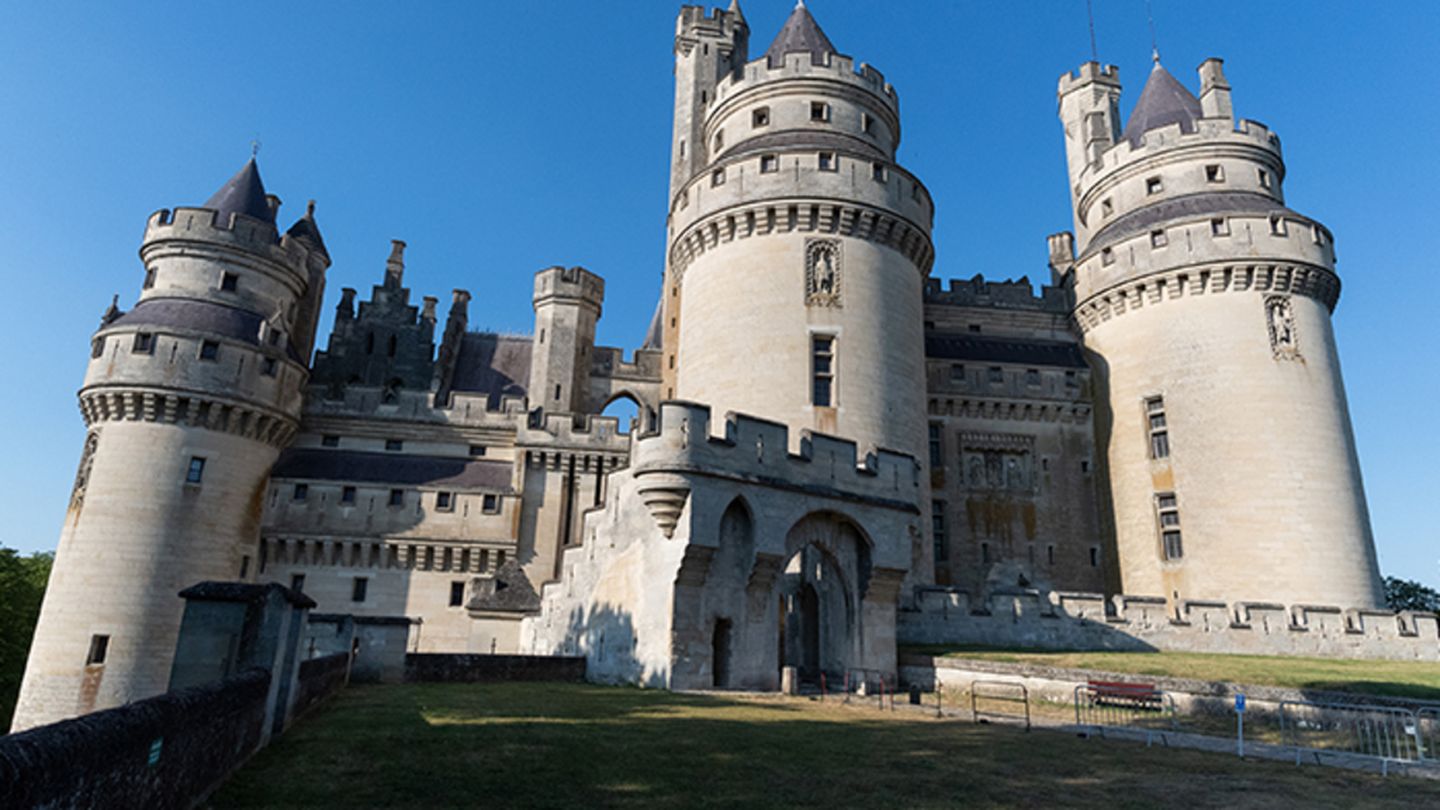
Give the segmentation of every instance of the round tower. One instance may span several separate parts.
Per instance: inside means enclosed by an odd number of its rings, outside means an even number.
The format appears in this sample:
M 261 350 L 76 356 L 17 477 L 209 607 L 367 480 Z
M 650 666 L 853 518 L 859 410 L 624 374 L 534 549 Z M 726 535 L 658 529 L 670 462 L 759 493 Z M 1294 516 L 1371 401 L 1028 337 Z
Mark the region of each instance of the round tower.
M 79 398 L 88 433 L 13 721 L 18 730 L 148 697 L 166 690 L 183 604 L 177 592 L 202 580 L 246 580 L 255 572 L 264 485 L 277 454 L 296 431 L 327 256 L 311 210 L 281 238 L 274 223 L 280 200 L 266 195 L 253 159 L 201 207 L 159 211 L 150 217 L 140 252 L 145 275 L 139 300 L 129 312 L 109 309 L 91 343 L 91 357 Z
M 1286 206 L 1282 188 L 1285 171 L 1278 138 L 1260 123 L 1234 119 L 1220 59 L 1200 65 L 1201 94 L 1198 99 L 1160 65 L 1158 59 L 1123 131 L 1116 111 L 1120 88 L 1116 69 L 1091 63 L 1060 79 L 1059 106 L 1065 129 L 1078 252 L 1068 269 L 1074 290 L 1074 320 L 1089 353 L 1096 389 L 1097 440 L 1104 448 L 1115 521 L 1120 586 L 1125 593 L 1163 595 L 1172 600 L 1207 599 L 1379 607 L 1383 602 L 1371 531 L 1330 317 L 1340 291 L 1331 236 L 1324 226 Z
M 664 304 L 666 395 L 708 404 L 719 414 L 734 410 L 846 438 L 923 457 L 925 437 L 922 283 L 933 261 L 931 196 L 917 178 L 895 163 L 901 127 L 896 93 L 877 70 L 837 53 L 808 10 L 799 4 L 763 57 L 725 73 L 689 101 L 702 122 L 700 141 L 686 148 L 705 157 L 675 186 L 670 208 L 668 267 Z M 676 54 L 681 64 L 703 52 L 703 44 Z

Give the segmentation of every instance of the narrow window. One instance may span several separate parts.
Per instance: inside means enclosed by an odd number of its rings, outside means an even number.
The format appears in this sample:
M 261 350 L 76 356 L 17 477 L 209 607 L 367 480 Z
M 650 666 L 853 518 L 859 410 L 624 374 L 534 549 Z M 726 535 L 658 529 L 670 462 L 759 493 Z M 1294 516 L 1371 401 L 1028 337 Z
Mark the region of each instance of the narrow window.
M 929 449 L 930 462 L 932 470 L 940 468 L 943 464 L 943 429 L 940 423 L 930 423 L 928 427 Z
M 487 514 L 494 514 L 499 512 L 500 499 L 498 495 L 492 494 L 485 494 L 482 498 L 482 511 Z
M 364 577 L 355 577 L 353 582 L 352 591 L 352 602 L 365 602 L 368 588 L 368 578 Z
M 497 555 L 496 564 L 497 568 L 501 567 L 505 564 L 506 558 L 506 552 L 503 550 L 498 550 Z
M 1214 183 L 1224 182 L 1224 174 L 1222 166 L 1218 164 L 1210 164 L 1205 166 L 1205 175 L 1207 182 Z
M 769 112 L 768 106 L 756 108 L 752 113 L 752 127 L 756 128 L 766 126 L 770 123 Z
M 153 354 L 155 341 L 152 333 L 144 332 L 137 332 L 134 336 L 132 346 L 132 352 L 139 354 Z
M 198 484 L 202 482 L 203 475 L 206 459 L 202 457 L 192 457 L 189 463 L 186 476 L 186 483 Z
M 1283 216 L 1278 214 L 1274 214 L 1269 217 L 1270 231 L 1272 235 L 1283 236 L 1287 234 L 1286 222 Z
M 403 506 L 405 491 L 402 489 L 390 489 L 388 500 L 388 506 L 395 507 Z
M 298 593 L 303 591 L 306 578 L 304 574 L 292 574 L 290 589 Z
M 716 132 L 714 139 L 714 151 L 718 153 L 724 145 L 724 132 L 722 130 Z
M 293 493 L 293 500 L 301 502 L 306 501 L 308 497 L 308 484 L 303 483 L 299 483 L 295 485 Z
M 1041 383 L 1041 377 L 1038 369 L 1027 369 L 1026 374 L 1026 384 L 1030 387 L 1039 387 Z
M 261 372 L 263 376 L 274 377 L 277 373 L 278 363 L 276 359 L 271 357 L 266 357 L 262 359 Z
M 1152 230 L 1150 236 L 1151 245 L 1156 248 L 1163 247 L 1168 244 L 1168 237 L 1164 229 Z
M 1155 498 L 1157 521 L 1160 533 L 1163 560 L 1175 560 L 1183 557 L 1183 549 L 1180 526 L 1180 517 L 1177 498 L 1174 493 L 1159 493 Z
M 155 267 L 147 268 L 142 288 L 145 289 L 150 289 L 155 286 L 157 271 Z
M 1229 235 L 1230 231 L 1227 218 L 1213 218 L 1210 223 L 1212 235 L 1219 236 Z
M 1101 201 L 1102 214 L 1107 217 L 1113 214 L 1113 203 L 1111 199 L 1107 198 Z
M 344 504 L 354 504 L 356 500 L 357 490 L 356 486 L 345 486 L 342 488 L 341 503 Z
M 760 171 L 763 173 L 772 173 L 777 172 L 779 167 L 778 155 L 763 155 L 760 159 Z
M 92 358 L 100 358 L 103 354 L 105 343 L 104 338 L 97 338 L 92 341 Z
M 978 324 L 969 324 L 967 327 L 967 331 L 971 333 L 982 333 L 982 325 Z
M 981 557 L 982 563 L 988 564 L 991 561 L 990 548 L 989 544 L 981 542 Z
M 810 107 L 810 120 L 818 122 L 830 121 L 830 108 L 828 104 L 824 102 L 811 102 Z
M 367 333 L 366 340 L 366 354 L 369 355 L 373 354 L 374 350 L 374 333 Z
M 962 364 L 952 364 L 950 367 L 950 380 L 953 382 L 959 382 L 963 383 L 965 380 L 965 366 Z
M 932 525 L 934 562 L 941 563 L 948 559 L 948 545 L 946 527 L 945 503 L 941 501 L 932 501 Z
M 812 340 L 812 405 L 822 407 L 833 407 L 834 355 L 834 337 L 829 335 L 813 335 Z
M 1170 453 L 1168 439 L 1168 429 L 1163 398 L 1158 396 L 1146 399 L 1146 410 L 1150 442 L 1151 459 L 1166 459 Z
M 562 393 L 562 388 L 561 384 L 556 383 L 554 391 L 554 399 L 558 401 L 561 399 Z
M 1163 183 L 1161 178 L 1157 176 L 1146 179 L 1146 191 L 1148 195 L 1154 195 L 1160 193 L 1163 189 Z
M 1262 188 L 1269 189 L 1271 188 L 1271 177 L 1269 171 L 1262 169 L 1258 169 L 1258 177 L 1259 183 Z
M 454 501 L 453 494 L 449 492 L 438 492 L 436 495 L 436 507 L 437 511 L 442 511 L 446 512 L 453 511 L 454 507 Z
M 1055 563 L 1055 546 L 1052 544 L 1047 546 L 1047 564 L 1053 566 Z
M 453 607 L 461 606 L 463 602 L 465 582 L 461 581 L 452 581 L 450 585 L 450 592 L 449 605 Z
M 248 571 L 251 559 L 249 555 L 244 555 L 242 558 L 242 563 L 240 569 L 239 578 L 243 580 L 248 577 Z
M 831 152 L 820 152 L 818 156 L 818 167 L 820 171 L 837 171 L 837 163 L 835 153 Z
M 489 550 L 483 548 L 479 553 L 478 565 L 481 572 L 489 572 Z
M 202 341 L 199 352 L 199 359 L 205 361 L 214 361 L 218 360 L 219 343 L 216 341 Z
M 861 113 L 861 128 L 864 133 L 868 134 L 872 134 L 873 130 L 873 119 L 871 115 L 867 113 Z
M 399 439 L 387 439 L 385 442 L 385 451 L 402 451 L 404 444 L 403 440 Z
M 227 292 L 236 292 L 238 288 L 238 275 L 232 272 L 225 271 L 221 273 L 220 290 Z
M 321 441 L 322 447 L 333 448 L 340 447 L 340 436 L 338 435 L 328 434 L 330 435 L 323 435 Z
M 713 171 L 711 177 L 711 183 L 712 187 L 717 187 L 723 185 L 726 181 L 726 171 L 724 168 L 720 168 Z
M 987 373 L 988 381 L 993 384 L 999 384 L 1004 382 L 1004 372 L 1002 367 L 989 367 Z
M 391 335 L 388 340 L 387 352 L 388 356 L 392 358 L 396 356 L 398 342 L 397 341 L 397 335 Z
M 1081 460 L 1081 470 L 1082 474 L 1088 474 L 1090 471 L 1090 464 L 1089 460 Z
M 1089 550 L 1089 554 L 1090 564 L 1092 568 L 1099 566 L 1099 548 L 1092 546 Z
M 104 664 L 107 656 L 108 649 L 109 635 L 101 634 L 94 634 L 91 638 L 86 660 L 86 665 L 92 666 Z
M 872 163 L 872 179 L 878 182 L 885 182 L 887 178 L 887 170 L 885 164 L 878 162 Z
M 1102 265 L 1107 266 L 1112 265 L 1115 260 L 1113 250 L 1106 246 L 1101 252 Z
M 477 445 L 473 444 L 469 446 L 469 456 L 482 456 L 486 455 L 486 447 L 482 445 Z

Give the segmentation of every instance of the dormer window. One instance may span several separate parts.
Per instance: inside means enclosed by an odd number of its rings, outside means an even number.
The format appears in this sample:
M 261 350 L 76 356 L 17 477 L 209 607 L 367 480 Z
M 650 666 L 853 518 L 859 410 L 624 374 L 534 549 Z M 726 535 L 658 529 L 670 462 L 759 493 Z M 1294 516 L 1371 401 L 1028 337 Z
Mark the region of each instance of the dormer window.
M 1154 195 L 1160 193 L 1163 189 L 1163 185 L 1162 178 L 1157 176 L 1146 179 L 1146 190 L 1148 195 Z
M 752 113 L 752 127 L 758 128 L 766 126 L 770 123 L 769 108 L 766 106 L 757 108 Z
M 1216 164 L 1210 164 L 1205 166 L 1205 173 L 1206 181 L 1212 183 L 1218 183 L 1223 182 L 1224 178 L 1223 166 Z

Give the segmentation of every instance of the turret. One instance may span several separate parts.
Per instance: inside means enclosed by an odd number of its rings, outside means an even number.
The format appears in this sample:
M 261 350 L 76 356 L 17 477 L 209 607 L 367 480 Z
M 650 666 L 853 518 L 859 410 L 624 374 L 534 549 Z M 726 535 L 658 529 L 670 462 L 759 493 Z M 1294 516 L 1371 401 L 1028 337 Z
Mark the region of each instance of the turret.
M 1112 144 L 1103 136 L 1119 85 L 1092 64 L 1059 80 L 1077 234 L 1070 278 L 1075 302 L 1073 317 L 1092 360 L 1097 398 L 1097 444 L 1106 448 L 1122 589 L 1127 593 L 1159 594 L 1168 598 L 1378 606 L 1383 604 L 1371 532 L 1330 318 L 1340 289 L 1331 237 L 1322 224 L 1286 206 L 1281 186 L 1286 171 L 1277 137 L 1261 124 L 1232 117 L 1230 87 L 1216 58 L 1201 64 L 1199 99 L 1156 60 L 1133 112 Z M 1052 242 L 1052 266 L 1064 267 L 1066 247 Z M 1090 115 L 1098 116 L 1095 127 L 1078 127 Z
M 580 267 L 567 268 L 556 266 L 538 272 L 535 277 L 533 303 L 535 314 L 535 327 L 529 386 L 530 406 L 552 412 L 577 413 L 583 412 L 597 324 L 600 317 L 604 293 L 604 282 L 600 277 Z
M 748 25 L 736 0 L 725 10 L 716 9 L 708 14 L 704 6 L 683 6 L 677 19 L 675 42 L 675 115 L 671 167 L 671 196 L 707 162 L 708 156 L 702 134 L 705 111 L 715 98 L 715 87 L 722 77 L 736 73 L 748 60 Z
M 79 398 L 88 433 L 13 723 L 20 729 L 145 698 L 165 690 L 183 606 L 177 592 L 202 580 L 245 580 L 255 573 L 262 488 L 275 458 L 296 431 L 305 379 L 304 346 L 314 331 L 313 309 L 328 261 L 313 218 L 281 239 L 274 224 L 279 200 L 266 194 L 253 159 L 201 207 L 163 210 L 151 216 L 140 252 L 144 274 L 139 300 L 129 311 L 108 317 L 92 339 L 91 358 Z

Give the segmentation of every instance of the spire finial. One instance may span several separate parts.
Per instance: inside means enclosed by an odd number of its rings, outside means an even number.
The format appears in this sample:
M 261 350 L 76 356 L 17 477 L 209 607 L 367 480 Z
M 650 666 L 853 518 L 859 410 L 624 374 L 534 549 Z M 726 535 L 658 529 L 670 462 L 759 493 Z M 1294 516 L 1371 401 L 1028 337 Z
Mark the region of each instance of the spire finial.
M 801 9 L 805 8 L 805 4 L 804 0 L 797 0 L 795 9 Z
M 307 217 L 313 218 L 316 206 L 316 202 L 313 198 L 307 202 L 306 213 Z
M 1158 44 L 1152 6 L 1150 0 L 1146 0 L 1146 4 L 1147 20 L 1149 27 L 1152 43 L 1152 60 L 1154 64 L 1158 65 L 1160 61 L 1160 54 L 1158 48 Z
M 251 157 L 252 161 L 258 157 L 258 153 L 262 144 L 261 143 L 257 136 L 251 140 L 251 148 L 252 150 Z

